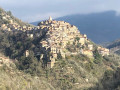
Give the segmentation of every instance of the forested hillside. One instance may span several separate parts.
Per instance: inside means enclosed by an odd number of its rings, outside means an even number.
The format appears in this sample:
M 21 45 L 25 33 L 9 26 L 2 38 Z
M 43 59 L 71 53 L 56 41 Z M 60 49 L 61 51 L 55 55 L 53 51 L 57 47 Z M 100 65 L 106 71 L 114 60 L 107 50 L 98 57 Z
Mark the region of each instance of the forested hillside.
M 1 74 L 5 73 L 4 74 L 6 75 L 6 79 L 3 80 L 3 84 L 1 88 L 6 88 L 10 89 L 14 87 L 14 85 L 16 86 L 15 88 L 19 90 L 18 87 L 18 85 L 20 89 L 24 88 L 28 89 L 31 88 L 31 90 L 34 88 L 38 90 L 40 90 L 38 88 L 45 90 L 48 88 L 48 90 L 53 90 L 56 88 L 58 88 L 58 90 L 71 90 L 88 89 L 92 87 L 93 88 L 97 83 L 101 83 L 99 82 L 103 77 L 107 78 L 110 77 L 111 74 L 115 72 L 120 63 L 120 57 L 115 55 L 113 55 L 102 57 L 98 52 L 94 52 L 94 55 L 95 59 L 91 59 L 86 56 L 80 54 L 76 55 L 66 56 L 66 58 L 64 59 L 60 58 L 56 60 L 56 63 L 54 67 L 50 69 L 46 68 L 43 67 L 43 65 L 42 61 L 39 61 L 33 52 L 37 43 L 39 39 L 40 38 L 35 39 L 31 39 L 27 37 L 25 33 L 11 33 L 11 34 L 7 32 L 7 33 L 3 31 L 0 31 L 0 40 L 1 38 L 0 47 L 1 45 L 0 50 L 7 56 L 8 56 L 13 59 L 17 59 L 19 61 L 14 61 L 17 67 L 16 69 L 15 65 L 11 71 L 11 68 L 9 67 L 5 67 L 6 69 L 1 68 Z M 31 52 L 30 56 L 29 57 L 25 57 L 24 53 L 26 49 L 30 50 Z M 8 79 L 13 78 L 12 82 L 10 82 L 9 83 L 4 81 L 4 80 Z M 20 78 L 25 82 L 21 82 L 21 80 L 17 85 L 17 82 L 21 79 Z M 1 75 L 1 79 L 5 76 Z M 17 72 L 21 72 L 22 69 L 22 73 L 17 74 L 19 73 Z M 16 84 L 13 84 L 12 83 L 13 81 Z M 45 87 L 41 87 L 42 84 Z M 98 86 L 96 86 L 99 88 L 102 88 Z M 110 88 L 110 86 L 106 87 L 109 88 Z M 7 71 L 5 70 L 9 70 L 9 72 Z M 13 73 L 12 76 L 11 75 L 11 73 Z M 12 77 L 13 75 L 14 73 L 14 77 Z M 21 84 L 19 84 L 19 83 L 23 83 Z M 103 87 L 104 89 L 104 84 Z M 105 73 L 105 77 L 104 75 Z

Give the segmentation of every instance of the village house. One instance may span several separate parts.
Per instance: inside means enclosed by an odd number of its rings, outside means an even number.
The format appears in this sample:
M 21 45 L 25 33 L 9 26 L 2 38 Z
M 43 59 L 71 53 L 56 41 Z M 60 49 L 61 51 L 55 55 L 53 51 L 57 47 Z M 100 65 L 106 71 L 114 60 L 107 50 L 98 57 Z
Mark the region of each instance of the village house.
M 93 50 L 93 45 L 92 44 L 88 44 L 88 48 L 89 50 Z
M 33 38 L 35 36 L 32 34 L 27 34 L 28 37 Z
M 25 52 L 25 56 L 28 57 L 29 55 L 29 50 L 26 50 Z
M 110 52 L 109 49 L 101 47 L 100 45 L 97 50 L 98 50 L 98 51 L 102 56 L 109 55 Z
M 85 39 L 86 38 L 82 37 L 79 39 L 79 43 L 82 45 L 86 44 L 85 43 Z
M 83 50 L 83 54 L 89 57 L 93 57 L 93 52 L 90 50 Z

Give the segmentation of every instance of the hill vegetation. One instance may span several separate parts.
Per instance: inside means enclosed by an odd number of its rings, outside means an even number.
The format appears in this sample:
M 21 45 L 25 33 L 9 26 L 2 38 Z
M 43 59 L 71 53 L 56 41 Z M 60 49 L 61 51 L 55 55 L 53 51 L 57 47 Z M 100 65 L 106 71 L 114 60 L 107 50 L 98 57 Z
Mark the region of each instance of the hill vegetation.
M 120 80 L 119 73 L 119 68 L 116 67 L 119 67 L 120 57 L 111 55 L 108 57 L 101 58 L 101 61 L 96 63 L 96 61 L 90 60 L 88 57 L 84 56 L 79 55 L 75 56 L 69 56 L 65 58 L 67 59 L 58 59 L 56 65 L 51 69 L 42 69 L 42 72 L 37 72 L 40 74 L 34 75 L 27 72 L 21 71 L 17 69 L 15 64 L 13 63 L 12 62 L 9 66 L 5 63 L 0 66 L 0 81 L 1 79 L 0 85 L 1 83 L 0 89 L 11 89 L 22 90 L 20 89 L 27 90 L 27 89 L 31 90 L 35 89 L 36 90 L 42 89 L 43 90 L 56 90 L 56 88 L 59 90 L 78 90 L 80 89 L 97 90 L 95 89 L 102 90 L 100 89 L 105 90 L 115 89 L 119 88 L 119 78 Z
M 6 60 L 7 57 L 3 56 L 5 55 L 0 54 L 0 82 L 1 80 L 0 85 L 0 90 L 55 90 L 55 88 L 48 83 L 47 79 L 43 77 L 32 76 L 29 74 L 27 74 L 22 71 L 18 70 L 18 69 L 14 63 L 13 61 L 15 60 L 13 60 L 7 59 L 7 63 Z
M 48 89 L 49 90 L 55 90 L 56 87 L 59 90 L 71 90 L 88 89 L 95 88 L 93 87 L 97 84 L 104 84 L 102 83 L 98 81 L 105 77 L 104 74 L 108 76 L 109 76 L 109 72 L 113 73 L 119 66 L 120 62 L 120 57 L 116 55 L 113 55 L 102 57 L 99 53 L 95 52 L 94 55 L 95 59 L 91 59 L 84 55 L 79 54 L 77 55 L 69 55 L 64 59 L 60 58 L 56 60 L 56 63 L 54 67 L 50 69 L 46 68 L 43 67 L 43 65 L 42 61 L 39 61 L 33 52 L 35 48 L 36 43 L 38 42 L 39 38 L 35 39 L 36 40 L 28 38 L 25 33 L 17 33 L 19 32 L 13 33 L 2 31 L 0 31 L 0 40 L 1 38 L 0 47 L 1 45 L 0 49 L 2 53 L 3 51 L 5 55 L 8 56 L 13 59 L 17 59 L 19 61 L 16 61 L 12 60 L 15 62 L 16 66 L 13 64 L 9 66 L 5 66 L 6 69 L 1 68 L 1 80 L 3 80 L 2 86 L 1 88 L 3 89 L 4 88 L 12 89 L 13 87 L 19 90 L 20 89 L 34 89 L 39 90 L 40 88 L 44 90 Z M 30 55 L 29 57 L 25 57 L 24 53 L 26 49 L 26 48 L 31 51 Z M 12 77 L 12 81 L 8 82 L 5 82 L 4 80 L 11 80 Z M 3 74 L 7 75 L 6 76 L 6 79 L 2 79 L 4 78 Z M 97 88 L 102 88 L 99 86 L 97 86 Z M 15 73 L 13 74 L 11 76 L 11 73 Z M 19 83 L 16 82 L 20 81 L 19 82 Z M 104 85 L 103 85 L 103 89 L 104 87 Z M 110 86 L 106 87 L 109 88 L 109 87 Z M 15 84 L 12 83 L 14 82 Z M 13 86 L 15 85 L 16 87 Z M 14 74 L 14 78 L 13 76 Z

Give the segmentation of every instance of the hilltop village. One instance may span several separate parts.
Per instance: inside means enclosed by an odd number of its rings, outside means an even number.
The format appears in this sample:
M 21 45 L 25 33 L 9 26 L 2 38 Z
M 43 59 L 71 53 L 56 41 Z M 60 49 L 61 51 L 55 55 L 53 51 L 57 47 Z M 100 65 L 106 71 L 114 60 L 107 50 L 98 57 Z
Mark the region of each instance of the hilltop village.
M 89 39 L 88 39 L 86 34 L 80 34 L 80 32 L 76 26 L 72 25 L 69 24 L 69 23 L 62 21 L 58 21 L 54 20 L 53 21 L 51 17 L 49 17 L 49 20 L 43 21 L 38 24 L 40 30 L 42 30 L 42 32 L 45 32 L 45 36 L 44 37 L 40 43 L 41 49 L 43 51 L 39 52 L 41 53 L 41 57 L 39 58 L 44 59 L 45 57 L 49 58 L 48 63 L 48 65 L 51 69 L 54 65 L 55 61 L 56 58 L 57 60 L 58 56 L 61 56 L 63 58 L 64 58 L 69 55 L 75 55 L 79 53 L 82 54 L 86 55 L 91 58 L 93 58 L 93 51 L 95 50 L 94 45 Z M 109 55 L 109 49 L 103 48 L 99 46 L 100 47 L 97 47 L 98 52 L 103 56 L 105 55 Z M 36 35 L 33 34 L 28 34 L 29 37 L 32 38 Z M 71 50 L 72 46 L 73 47 L 76 46 L 75 48 Z M 49 57 L 47 54 L 46 56 L 46 52 L 48 54 L 49 52 Z
M 77 27 L 66 22 L 62 21 L 51 20 L 53 19 L 50 16 L 48 20 L 40 22 L 37 27 L 26 23 L 24 23 L 11 15 L 10 14 L 10 13 L 5 12 L 1 10 L 3 12 L 0 12 L 1 20 L 5 22 L 0 23 L 0 30 L 6 30 L 11 32 L 14 31 L 18 31 L 27 33 L 27 36 L 32 39 L 38 37 L 42 37 L 42 38 L 38 46 L 41 49 L 37 51 L 36 50 L 34 51 L 35 55 L 39 55 L 41 60 L 47 60 L 47 66 L 51 68 L 54 66 L 55 62 L 55 60 L 61 57 L 61 58 L 65 58 L 67 56 L 81 54 L 88 56 L 89 58 L 93 58 L 94 52 L 96 48 L 97 49 L 99 53 L 103 56 L 105 55 L 109 55 L 109 49 L 103 48 L 104 47 L 94 45 L 89 39 L 88 39 L 86 34 L 81 34 Z M 29 53 L 29 50 L 26 50 L 25 55 L 27 58 L 30 54 Z

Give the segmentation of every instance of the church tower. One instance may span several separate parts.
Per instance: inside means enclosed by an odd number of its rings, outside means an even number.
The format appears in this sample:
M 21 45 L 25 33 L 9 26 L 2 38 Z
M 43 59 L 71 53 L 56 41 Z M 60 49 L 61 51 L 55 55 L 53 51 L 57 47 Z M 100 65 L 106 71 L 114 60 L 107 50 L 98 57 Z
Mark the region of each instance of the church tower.
M 50 21 L 52 21 L 52 17 L 50 15 L 49 20 Z

